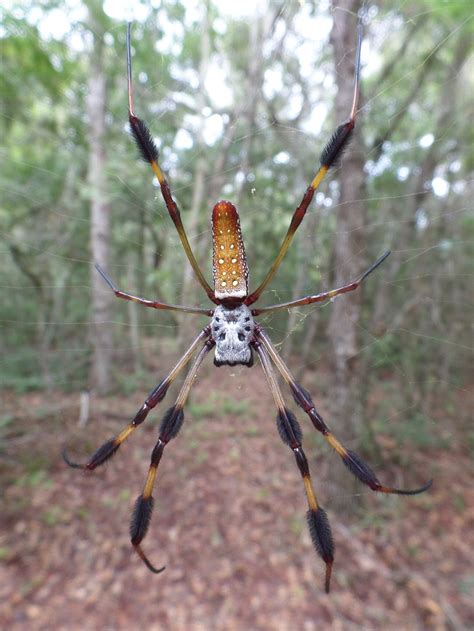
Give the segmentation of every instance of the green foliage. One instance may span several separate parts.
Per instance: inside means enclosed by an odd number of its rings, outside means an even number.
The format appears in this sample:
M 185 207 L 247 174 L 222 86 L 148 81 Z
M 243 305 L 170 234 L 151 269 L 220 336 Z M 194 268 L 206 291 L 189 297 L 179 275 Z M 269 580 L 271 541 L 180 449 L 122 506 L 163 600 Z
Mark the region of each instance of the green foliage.
M 65 518 L 64 512 L 61 506 L 51 506 L 46 510 L 42 512 L 41 516 L 41 520 L 46 524 L 51 527 L 62 522 L 67 522 L 68 518 Z
M 463 579 L 459 581 L 458 585 L 458 589 L 460 593 L 465 595 L 469 598 L 472 593 L 474 586 L 474 574 L 471 573 L 466 575 Z
M 474 456 L 474 431 L 470 431 L 467 433 L 466 440 L 466 445 L 472 455 Z
M 10 556 L 10 552 L 9 548 L 5 547 L 0 547 L 0 562 L 2 562 L 7 561 Z
M 191 400 L 187 406 L 190 416 L 197 420 L 213 418 L 217 418 L 223 416 L 240 416 L 245 415 L 249 412 L 250 406 L 248 400 L 238 400 L 218 394 L 213 392 L 209 394 L 208 398 L 204 401 L 199 403 Z
M 448 447 L 446 440 L 442 438 L 436 430 L 436 426 L 431 419 L 427 418 L 420 414 L 409 415 L 408 419 L 404 421 L 390 424 L 389 433 L 397 440 L 397 444 L 400 448 L 407 444 L 423 449 L 429 447 L 440 447 L 444 448 Z
M 25 467 L 25 473 L 15 481 L 18 486 L 32 488 L 41 487 L 50 488 L 54 484 L 44 468 L 47 464 L 42 460 L 34 460 L 34 459 L 24 463 Z

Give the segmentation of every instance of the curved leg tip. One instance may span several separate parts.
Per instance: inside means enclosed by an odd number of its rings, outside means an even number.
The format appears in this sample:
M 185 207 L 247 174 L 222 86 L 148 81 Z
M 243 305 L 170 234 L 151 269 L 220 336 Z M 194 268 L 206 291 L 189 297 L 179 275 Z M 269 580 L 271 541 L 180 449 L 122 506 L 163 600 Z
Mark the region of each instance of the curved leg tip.
M 150 569 L 153 573 L 158 574 L 159 574 L 165 570 L 166 568 L 166 566 L 162 566 L 162 567 L 158 569 L 151 566 Z
M 67 448 L 64 448 L 62 452 L 62 457 L 65 463 L 72 468 L 80 469 L 85 470 L 88 468 L 87 465 L 78 463 L 75 462 L 70 459 L 67 450 Z
M 380 487 L 380 489 L 376 489 L 382 492 L 391 494 L 408 495 L 415 495 L 420 494 L 426 491 L 431 487 L 433 483 L 433 479 L 431 479 L 421 487 L 414 489 L 398 489 L 387 487 Z
M 432 485 L 434 480 L 433 479 L 429 479 L 428 482 L 417 490 L 416 489 L 415 493 L 421 493 L 428 490 Z
M 164 566 L 160 568 L 156 568 L 149 560 L 143 551 L 140 545 L 138 544 L 137 544 L 133 546 L 138 555 L 142 560 L 145 564 L 148 569 L 155 574 L 159 574 L 165 570 L 167 566 Z
M 330 593 L 330 584 L 332 572 L 332 568 L 333 564 L 332 562 L 326 564 L 325 588 L 325 593 L 328 594 Z

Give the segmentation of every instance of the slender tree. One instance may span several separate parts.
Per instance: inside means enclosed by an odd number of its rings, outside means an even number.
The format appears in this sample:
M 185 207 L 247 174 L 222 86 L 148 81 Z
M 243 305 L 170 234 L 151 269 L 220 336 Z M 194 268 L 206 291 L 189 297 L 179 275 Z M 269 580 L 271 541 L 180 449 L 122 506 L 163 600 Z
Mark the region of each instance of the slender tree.
M 106 169 L 107 162 L 105 145 L 107 82 L 104 55 L 104 40 L 106 17 L 99 3 L 90 0 L 88 4 L 89 14 L 89 26 L 93 43 L 91 51 L 87 102 L 89 153 L 88 174 L 90 189 L 91 232 L 90 237 L 91 259 L 107 270 L 109 257 L 110 225 L 110 207 L 107 190 Z M 99 394 L 106 394 L 111 388 L 111 378 L 110 374 L 112 342 L 112 330 L 110 326 L 111 292 L 104 290 L 103 281 L 91 266 L 92 300 L 92 320 L 93 358 L 91 370 L 91 382 Z
M 209 169 L 209 164 L 206 158 L 206 145 L 204 137 L 205 123 L 204 109 L 206 104 L 205 93 L 205 87 L 211 52 L 211 32 L 209 0 L 205 1 L 202 6 L 203 16 L 200 43 L 199 84 L 196 95 L 195 107 L 197 119 L 197 133 L 195 141 L 195 148 L 196 162 L 193 177 L 191 205 L 187 218 L 186 227 L 190 238 L 196 243 L 199 230 L 199 223 L 203 208 L 207 210 L 209 203 L 205 196 L 207 192 L 205 185 Z M 186 264 L 183 269 L 181 300 L 181 304 L 194 304 L 198 298 L 196 290 L 200 288 L 195 281 L 194 273 L 190 265 Z M 193 334 L 193 328 L 194 322 L 187 317 L 181 317 L 180 322 L 180 344 L 183 350 L 189 345 L 189 340 Z M 205 270 L 206 277 L 209 270 Z
M 332 306 L 329 327 L 329 337 L 334 356 L 333 377 L 333 388 L 331 398 L 333 418 L 341 432 L 347 436 L 359 435 L 362 419 L 359 392 L 359 323 L 361 315 L 361 300 L 362 294 L 360 290 L 344 300 L 336 300 Z M 365 188 L 364 177 L 364 156 L 358 124 L 351 143 L 343 159 L 343 165 L 339 172 L 339 195 L 336 208 L 337 224 L 334 238 L 333 263 L 335 270 L 335 286 L 341 286 L 350 278 L 356 278 L 366 266 L 363 241 L 364 209 Z M 330 37 L 335 59 L 337 90 L 335 105 L 337 121 L 341 122 L 346 119 L 352 98 L 354 75 L 354 55 L 349 52 L 355 50 L 357 33 L 357 14 L 361 4 L 359 0 L 339 0 L 333 3 L 333 26 Z M 342 481 L 344 472 L 340 472 Z

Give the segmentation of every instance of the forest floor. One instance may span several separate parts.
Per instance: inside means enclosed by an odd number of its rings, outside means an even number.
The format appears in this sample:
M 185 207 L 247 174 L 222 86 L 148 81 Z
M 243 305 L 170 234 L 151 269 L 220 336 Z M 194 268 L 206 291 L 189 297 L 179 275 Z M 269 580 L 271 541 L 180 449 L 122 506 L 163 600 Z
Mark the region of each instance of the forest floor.
M 72 470 L 63 463 L 60 453 L 66 442 L 73 457 L 85 460 L 101 443 L 122 429 L 141 404 L 146 390 L 115 398 L 94 399 L 89 424 L 78 430 L 79 394 L 6 394 L 2 414 L 10 419 L 6 449 L 0 453 L 2 494 L 0 557 L 0 625 L 2 629 L 55 630 L 137 629 L 183 631 L 234 630 L 365 630 L 474 629 L 474 489 L 470 481 L 472 465 L 467 448 L 451 433 L 449 448 L 432 446 L 421 450 L 407 439 L 399 465 L 384 466 L 381 461 L 370 460 L 382 481 L 399 486 L 416 486 L 432 476 L 435 480 L 431 491 L 416 497 L 377 496 L 347 475 L 347 491 L 330 492 L 332 478 L 343 465 L 300 414 L 308 457 L 319 499 L 330 516 L 336 548 L 331 595 L 323 594 L 323 564 L 312 548 L 305 521 L 306 508 L 302 482 L 291 452 L 280 440 L 274 426 L 275 411 L 260 369 L 216 369 L 206 367 L 196 384 L 181 434 L 167 446 L 158 473 L 153 520 L 143 547 L 154 564 L 168 567 L 159 577 L 150 573 L 130 548 L 128 526 L 134 500 L 141 491 L 162 412 L 171 404 L 171 394 L 117 453 L 110 463 L 92 473 Z M 311 389 L 323 415 L 328 413 L 324 398 L 324 375 L 307 375 L 303 385 Z M 379 447 L 385 453 L 384 462 L 396 462 L 400 446 L 389 435 L 378 435 Z M 441 411 L 436 426 L 439 432 L 448 424 Z

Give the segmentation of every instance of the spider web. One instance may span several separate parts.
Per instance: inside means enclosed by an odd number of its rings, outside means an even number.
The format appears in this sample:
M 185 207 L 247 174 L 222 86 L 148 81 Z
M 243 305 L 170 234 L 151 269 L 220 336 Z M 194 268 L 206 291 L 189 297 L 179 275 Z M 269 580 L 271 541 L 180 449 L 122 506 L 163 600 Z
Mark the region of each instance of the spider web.
M 389 283 L 407 297 L 399 304 L 389 302 L 385 320 L 390 333 L 402 336 L 405 345 L 421 344 L 427 341 L 446 349 L 446 353 L 464 358 L 471 347 L 465 335 L 465 305 L 462 290 L 446 293 L 446 287 L 461 277 L 466 284 L 470 280 L 461 258 L 469 244 L 462 233 L 462 218 L 468 215 L 469 174 L 462 170 L 462 129 L 453 114 L 428 116 L 423 129 L 419 112 L 430 109 L 433 89 L 443 93 L 456 88 L 457 75 L 448 78 L 442 66 L 426 80 L 427 94 L 422 91 L 401 110 L 399 101 L 391 102 L 386 98 L 417 77 L 436 55 L 444 66 L 450 64 L 450 48 L 470 17 L 462 3 L 455 3 L 460 12 L 440 5 L 429 9 L 422 4 L 407 18 L 403 1 L 384 10 L 368 5 L 362 76 L 363 91 L 367 93 L 357 120 L 365 135 L 374 140 L 374 128 L 402 117 L 401 127 L 406 133 L 404 142 L 397 136 L 377 158 L 377 149 L 365 146 L 366 178 L 382 180 L 390 169 L 398 169 L 389 193 L 372 194 L 361 201 L 371 208 L 393 206 L 395 210 L 367 213 L 359 228 L 366 236 L 363 254 L 369 262 L 389 244 L 401 272 L 386 281 L 384 268 L 368 284 Z M 317 162 L 318 155 L 335 124 L 331 110 L 336 91 L 334 68 L 328 41 L 332 21 L 327 3 L 322 2 L 314 11 L 286 1 L 275 14 L 273 31 L 263 22 L 267 32 L 261 51 L 262 84 L 255 88 L 248 105 L 242 104 L 242 92 L 229 85 L 224 73 L 237 73 L 228 59 L 220 69 L 221 58 L 214 52 L 204 77 L 208 103 L 217 111 L 229 109 L 229 98 L 241 99 L 225 132 L 231 136 L 231 161 L 217 174 L 207 167 L 203 182 L 206 189 L 216 176 L 222 176 L 222 197 L 239 197 L 245 242 L 249 254 L 252 286 L 260 280 L 273 255 L 262 241 L 262 232 L 274 244 L 284 235 L 291 212 L 290 198 L 296 206 Z M 337 170 L 344 167 L 344 161 L 321 187 L 272 286 L 267 289 L 261 301 L 266 304 L 292 300 L 295 282 L 304 296 L 330 287 L 335 271 L 330 255 L 338 203 Z M 178 200 L 192 198 L 193 184 L 178 175 L 183 166 L 188 174 L 218 140 L 222 127 L 217 114 L 205 112 L 205 116 L 183 116 L 184 132 L 177 132 L 173 148 L 163 147 L 163 164 Z M 324 337 L 330 303 L 297 309 L 295 318 L 266 317 L 265 326 L 282 349 L 293 338 L 295 349 L 291 362 L 294 371 L 317 369 L 330 353 L 327 340 L 320 347 L 316 342 L 303 364 L 298 359 L 304 329 L 315 319 Z M 177 238 L 158 194 L 152 214 L 172 262 L 163 264 L 163 276 L 180 266 L 172 299 L 177 301 L 183 288 L 182 267 L 186 266 Z M 450 138 L 456 147 L 446 159 L 437 157 L 425 180 L 419 179 L 420 188 L 412 185 L 417 176 L 412 160 L 404 163 L 403 154 L 426 151 Z M 363 353 L 374 344 L 399 378 L 403 389 L 413 390 L 414 383 L 401 362 L 384 350 L 376 334 L 368 328 L 370 317 L 361 318 Z M 394 71 L 380 87 L 372 83 L 385 62 L 384 47 L 396 52 L 405 38 L 417 62 L 412 68 L 401 57 L 402 72 Z M 146 317 L 139 326 L 147 340 L 142 349 L 160 348 L 160 336 L 173 337 L 178 331 L 177 320 Z M 53 244 L 44 249 L 29 235 L 18 240 L 25 250 L 61 261 L 68 267 L 91 264 L 86 252 L 80 258 L 57 253 Z M 199 228 L 189 235 L 206 270 L 210 270 L 210 226 L 199 219 Z M 240 3 L 237 11 L 224 10 L 215 25 L 216 31 L 226 31 L 232 19 L 252 23 L 253 7 Z M 439 318 L 445 300 L 452 306 L 452 320 L 459 323 L 460 337 L 454 323 L 446 334 L 441 321 L 432 333 L 422 326 L 422 320 Z M 43 31 L 47 40 L 64 25 L 64 15 L 58 9 L 51 18 L 39 18 L 40 10 L 30 20 L 45 23 Z M 173 20 L 157 18 L 166 35 L 156 49 L 161 53 L 176 45 L 180 30 L 170 29 Z M 88 218 L 75 218 L 67 210 L 55 213 L 68 232 L 80 221 L 87 228 Z M 110 168 L 108 175 L 137 199 L 137 208 L 143 194 Z M 431 42 L 417 42 L 416 24 L 433 21 Z M 50 351 L 73 358 L 89 349 L 65 345 Z M 12 285 L 4 278 L 4 292 L 29 292 L 33 288 L 26 284 Z M 150 80 L 139 96 L 145 102 L 161 85 Z M 72 271 L 65 290 L 75 293 L 90 289 L 74 281 Z M 135 239 L 124 230 L 118 242 L 121 248 L 133 247 Z M 187 27 L 201 16 L 197 2 L 186 15 Z M 447 11 L 453 27 L 442 29 L 435 19 Z M 406 222 L 412 225 L 409 245 L 398 238 Z M 6 373 L 22 353 L 21 348 L 3 361 Z M 310 261 L 299 261 L 307 272 L 298 277 L 298 252 L 309 253 Z M 52 377 L 55 384 L 74 388 L 74 381 L 64 381 L 60 371 Z M 457 379 L 444 378 L 446 389 L 453 394 L 459 386 Z M 57 321 L 58 327 L 89 326 L 86 322 Z M 259 2 L 255 11 L 263 16 L 273 5 Z M 38 165 L 41 177 L 55 179 L 55 173 Z M 194 302 L 206 306 L 205 296 L 192 290 Z M 414 309 L 419 313 L 414 325 L 403 314 Z M 37 325 L 32 316 L 17 321 L 27 327 Z M 306 106 L 311 111 L 295 124 L 291 122 Z M 161 112 L 149 124 L 159 132 Z M 281 191 L 280 198 L 267 194 L 270 185 Z M 402 215 L 406 204 L 414 207 L 414 216 Z M 189 147 L 190 138 L 201 133 L 201 142 Z M 449 270 L 438 265 L 439 256 L 446 258 Z M 71 46 L 78 45 L 74 32 L 67 37 Z M 119 157 L 134 164 L 131 151 Z M 148 278 L 150 271 L 141 268 L 134 272 Z M 282 90 L 287 97 L 286 104 L 277 99 Z M 197 75 L 184 70 L 178 79 Z M 13 196 L 25 197 L 13 184 Z M 126 353 L 127 341 L 115 349 Z M 254 97 L 256 113 L 248 112 Z M 272 121 L 271 105 L 278 109 Z M 271 178 L 273 168 L 281 181 Z M 81 15 L 77 6 L 70 15 Z M 131 11 L 127 5 L 115 11 Z M 420 272 L 412 261 L 421 262 Z M 262 157 L 267 146 L 272 153 Z M 450 277 L 441 284 L 440 275 Z M 119 321 L 125 332 L 128 323 Z M 284 62 L 293 53 L 291 64 Z M 120 272 L 120 263 L 111 269 Z M 377 193 L 377 185 L 367 187 Z
M 376 132 L 371 128 L 372 116 L 379 128 L 401 115 L 406 141 L 397 137 L 387 142 L 388 148 L 377 158 L 377 148 L 365 148 L 366 177 L 383 179 L 383 173 L 396 168 L 396 186 L 391 181 L 389 193 L 371 194 L 361 201 L 372 208 L 394 206 L 392 211 L 367 213 L 358 229 L 367 235 L 364 255 L 369 263 L 389 245 L 399 268 L 408 272 L 385 280 L 383 267 L 369 283 L 378 286 L 387 282 L 407 297 L 397 305 L 389 304 L 384 318 L 389 336 L 401 336 L 405 347 L 427 343 L 444 347 L 463 364 L 471 347 L 467 339 L 453 337 L 440 323 L 431 330 L 423 325 L 423 321 L 434 320 L 442 302 L 447 301 L 453 309 L 455 319 L 464 320 L 455 297 L 440 289 L 432 292 L 441 271 L 434 261 L 454 250 L 468 246 L 454 224 L 469 212 L 466 193 L 470 186 L 469 174 L 459 178 L 459 154 L 454 154 L 446 161 L 439 159 L 425 179 L 417 178 L 416 165 L 404 162 L 403 155 L 422 150 L 426 151 L 458 133 L 454 120 L 435 116 L 423 126 L 417 127 L 418 113 L 429 109 L 431 95 L 422 93 L 406 104 L 402 98 L 392 105 L 388 119 L 384 98 L 416 79 L 434 56 L 442 52 L 466 25 L 466 16 L 460 15 L 449 30 L 434 29 L 432 41 L 415 47 L 419 62 L 413 67 L 407 66 L 379 87 L 373 84 L 374 78 L 384 65 L 383 49 L 391 39 L 394 53 L 416 23 L 441 10 L 418 11 L 407 20 L 400 15 L 403 4 L 395 4 L 385 13 L 369 8 L 367 21 L 371 39 L 363 50 L 363 85 L 368 84 L 369 96 L 364 100 L 358 123 L 373 141 Z M 254 228 L 262 215 L 279 226 L 279 234 L 283 236 L 290 215 L 288 211 L 276 216 L 287 200 L 274 207 L 265 193 L 270 179 L 260 175 L 254 145 L 270 143 L 273 153 L 264 158 L 264 171 L 291 169 L 291 174 L 280 187 L 297 203 L 308 181 L 305 165 L 308 158 L 297 157 L 299 148 L 305 156 L 317 155 L 316 147 L 322 148 L 334 125 L 331 109 L 336 90 L 333 64 L 325 56 L 330 26 L 327 10 L 323 3 L 314 17 L 303 13 L 295 15 L 283 53 L 277 50 L 271 37 L 263 48 L 265 60 L 265 80 L 258 92 L 260 101 L 277 99 L 284 72 L 279 55 L 294 50 L 300 51 L 301 72 L 310 85 L 312 114 L 297 125 L 290 123 L 300 107 L 298 90 L 288 91 L 288 102 L 281 108 L 279 121 L 273 121 L 267 111 L 258 110 L 249 129 L 244 126 L 251 105 L 243 109 L 227 133 L 236 132 L 231 144 L 238 153 L 249 153 L 237 163 L 223 169 L 223 197 L 242 196 L 241 214 L 245 240 L 250 260 L 251 278 L 254 287 L 266 266 L 255 264 L 263 259 L 270 265 L 273 256 L 262 245 L 262 233 Z M 284 274 L 285 264 L 294 267 L 298 252 L 310 252 L 311 262 L 302 261 L 308 271 L 300 285 L 301 295 L 307 295 L 333 286 L 335 268 L 327 254 L 335 234 L 338 190 L 336 170 L 318 193 L 305 222 L 297 234 L 291 250 L 279 273 L 262 298 L 265 305 L 292 299 L 295 278 Z M 375 347 L 374 369 L 383 363 L 395 374 L 402 390 L 414 393 L 410 405 L 398 401 L 396 410 L 382 412 L 380 425 L 397 423 L 408 415 L 420 414 L 420 403 L 415 401 L 420 382 L 419 371 L 410 372 L 370 328 L 370 317 L 361 317 L 361 354 L 368 354 Z M 315 317 L 324 336 L 331 304 L 298 309 L 290 327 L 287 318 L 268 317 L 264 324 L 282 350 L 291 338 L 304 337 L 304 330 Z M 311 355 L 301 363 L 298 351 L 293 352 L 291 367 L 298 373 L 327 366 L 331 348 L 324 342 L 313 345 Z M 421 377 L 432 384 L 437 382 L 451 394 L 460 390 L 457 378 L 450 379 L 449 369 L 445 377 L 425 375 Z M 447 91 L 454 86 L 458 75 L 448 76 L 439 68 L 432 79 Z M 203 241 L 210 245 L 210 230 L 207 225 L 190 237 L 196 246 Z M 437 432 L 437 420 L 430 415 L 425 421 L 424 437 Z M 407 244 L 401 240 L 407 222 L 418 235 Z M 450 277 L 466 276 L 461 260 L 451 266 Z M 206 149 L 197 147 L 187 158 L 191 163 L 206 155 Z M 236 371 L 239 389 L 245 390 L 246 371 Z M 323 36 L 317 45 L 313 37 L 316 23 Z M 405 316 L 413 310 L 419 310 L 415 323 Z M 348 446 L 360 440 L 356 436 L 345 436 Z M 280 12 L 289 14 L 294 6 L 287 2 Z M 413 206 L 413 216 L 407 216 L 403 211 L 407 205 Z M 318 248 L 327 252 L 320 258 L 311 254 Z M 174 247 L 180 248 L 174 232 L 170 237 Z M 220 94 L 220 77 L 217 73 L 215 91 Z M 420 260 L 420 272 L 411 262 Z M 309 44 L 313 55 L 306 58 Z M 439 232 L 430 228 L 438 222 Z M 213 174 L 206 177 L 206 184 L 211 182 Z M 316 233 L 311 231 L 311 225 L 316 225 Z M 271 65 L 278 66 L 272 75 Z M 279 36 L 277 25 L 274 38 Z M 386 238 L 393 233 L 396 239 Z
M 455 326 L 446 335 L 441 325 L 432 334 L 419 323 L 441 309 L 440 304 L 448 300 L 464 332 L 464 302 L 455 303 L 455 293 L 446 296 L 446 281 L 433 297 L 431 289 L 443 273 L 452 278 L 469 278 L 455 252 L 464 253 L 466 246 L 459 224 L 469 211 L 466 202 L 470 185 L 469 174 L 460 173 L 462 145 L 457 120 L 448 112 L 438 128 L 436 115 L 427 118 L 423 132 L 418 113 L 429 108 L 432 90 L 450 91 L 458 77 L 448 77 L 441 67 L 425 83 L 431 92 L 415 96 L 401 111 L 399 102 L 387 102 L 387 97 L 415 79 L 437 54 L 446 66 L 450 47 L 469 19 L 467 12 L 452 16 L 452 29 L 442 29 L 434 22 L 444 7 L 426 8 L 422 5 L 408 17 L 404 16 L 405 3 L 393 3 L 385 12 L 374 6 L 367 7 L 362 79 L 364 93 L 368 92 L 357 120 L 365 135 L 373 139 L 375 125 L 389 124 L 399 115 L 402 119 L 400 125 L 406 132 L 405 140 L 392 139 L 377 160 L 377 149 L 365 146 L 366 178 L 382 180 L 386 171 L 397 168 L 396 183 L 390 182 L 390 194 L 376 194 L 361 200 L 372 209 L 393 204 L 395 211 L 366 214 L 359 228 L 366 235 L 364 253 L 368 262 L 389 244 L 402 272 L 386 281 L 382 268 L 370 284 L 390 283 L 407 297 L 401 304 L 388 304 L 392 312 L 386 319 L 388 330 L 403 337 L 405 345 L 419 344 L 427 340 L 463 357 L 471 349 L 468 340 L 455 334 Z M 242 105 L 242 91 L 228 85 L 227 71 L 232 79 L 235 68 L 214 53 L 203 78 L 208 101 L 217 111 L 228 110 L 231 98 L 241 99 L 234 109 L 234 119 L 224 130 L 231 138 L 231 161 L 217 174 L 207 167 L 203 181 L 206 189 L 216 176 L 222 176 L 222 195 L 241 199 L 241 217 L 254 287 L 274 255 L 262 241 L 262 231 L 275 244 L 283 236 L 291 211 L 291 198 L 295 207 L 317 162 L 317 157 L 335 124 L 331 111 L 336 91 L 334 68 L 328 41 L 332 21 L 327 3 L 321 3 L 314 11 L 286 1 L 274 15 L 273 31 L 263 19 L 262 27 L 267 29 L 261 52 L 262 82 Z M 335 271 L 330 256 L 338 204 L 337 170 L 344 167 L 344 161 L 323 184 L 272 286 L 267 289 L 261 301 L 266 304 L 292 300 L 295 282 L 304 296 L 330 287 Z M 205 159 L 210 146 L 218 145 L 222 124 L 215 113 L 183 117 L 184 132 L 177 132 L 173 148 L 163 147 L 163 164 L 179 200 L 192 197 L 193 183 L 183 181 L 179 154 L 183 152 L 186 172 L 199 160 Z M 303 330 L 316 318 L 324 336 L 331 304 L 297 309 L 295 318 L 267 317 L 264 324 L 283 350 L 290 338 L 301 338 Z M 447 137 L 459 145 L 447 159 L 437 158 L 426 180 L 419 180 L 420 189 L 412 186 L 416 176 L 413 163 L 402 156 L 447 142 Z M 179 242 L 158 194 L 152 213 L 172 261 L 162 274 L 171 274 L 175 265 L 185 266 Z M 385 63 L 384 46 L 395 52 L 405 37 L 418 62 L 413 68 L 402 61 L 403 69 L 378 86 L 372 81 Z M 210 270 L 210 226 L 199 219 L 200 228 L 189 236 L 206 270 Z M 179 323 L 168 318 L 164 323 L 149 318 L 139 325 L 148 340 L 143 348 L 149 348 L 149 332 L 158 341 L 161 336 L 173 337 Z M 326 341 L 319 349 L 316 342 L 304 364 L 298 363 L 298 352 L 291 358 L 293 370 L 313 369 L 326 360 L 330 350 Z M 225 32 L 232 20 L 252 21 L 253 7 L 239 3 L 239 10 L 224 10 L 214 28 Z M 412 41 L 408 33 L 420 22 L 434 21 L 431 45 Z M 156 46 L 160 53 L 175 46 L 178 37 L 168 18 L 157 18 L 167 37 Z M 71 266 L 89 264 L 91 259 L 63 256 L 50 246 L 40 254 Z M 386 361 L 398 375 L 405 389 L 413 389 L 412 378 L 397 359 L 385 353 Z M 372 345 L 383 346 L 368 326 L 371 318 L 361 318 L 363 352 Z M 44 33 L 61 30 L 63 14 L 57 12 L 45 22 Z M 410 244 L 385 238 L 393 232 L 398 238 L 405 222 L 411 222 Z M 77 220 L 87 225 L 87 218 L 75 219 L 67 212 L 55 212 L 68 231 Z M 151 80 L 139 94 L 142 101 L 161 87 Z M 137 199 L 143 194 L 118 175 L 119 183 Z M 172 299 L 177 301 L 183 288 L 182 272 L 172 282 L 176 290 Z M 4 291 L 31 291 L 30 285 L 9 285 L 7 280 L 3 285 Z M 310 261 L 299 261 L 307 273 L 297 276 L 298 252 L 309 254 Z M 201 16 L 197 3 L 186 16 L 189 26 Z M 412 326 L 402 312 L 419 309 L 418 322 Z M 19 242 L 36 254 L 40 247 L 28 236 Z M 125 232 L 120 238 L 120 248 L 134 246 L 134 239 Z M 64 347 L 53 352 L 79 355 L 87 349 Z M 452 258 L 449 272 L 439 269 L 438 257 Z M 266 3 L 259 3 L 255 10 L 260 17 L 270 10 Z M 84 291 L 83 285 L 68 281 L 67 291 Z M 193 299 L 205 307 L 205 297 L 193 289 Z M 405 204 L 413 205 L 415 216 L 402 215 Z M 280 198 L 268 194 L 269 184 L 281 190 Z M 201 133 L 201 142 L 189 147 L 190 137 Z M 46 179 L 56 177 L 50 170 L 37 167 Z M 149 123 L 159 131 L 161 113 Z M 446 378 L 447 389 L 454 392 L 458 385 Z M 52 382 L 73 387 L 56 375 Z M 149 270 L 139 268 L 136 272 L 146 278 Z M 282 90 L 287 99 L 285 104 L 277 99 Z M 273 224 L 278 235 L 269 234 L 268 225 Z M 285 64 L 285 56 L 293 55 L 292 64 Z M 436 222 L 440 229 L 434 234 L 430 226 Z M 273 167 L 282 181 L 272 179 Z M 73 47 L 76 43 L 73 32 L 68 41 Z M 271 105 L 279 109 L 271 120 Z M 412 261 L 423 264 L 419 273 Z M 6 371 L 14 356 L 4 361 Z M 134 161 L 130 153 L 119 158 Z M 311 109 L 309 114 L 301 116 L 304 107 Z M 36 326 L 32 318 L 22 324 Z M 384 107 L 393 108 L 388 118 Z M 267 146 L 272 153 L 262 157 Z M 113 166 L 108 174 L 115 179 Z M 301 115 L 297 125 L 291 121 Z M 187 70 L 178 78 L 185 80 Z M 59 321 L 58 326 L 72 326 Z M 126 352 L 126 342 L 119 349 Z M 291 271 L 285 274 L 285 263 Z

